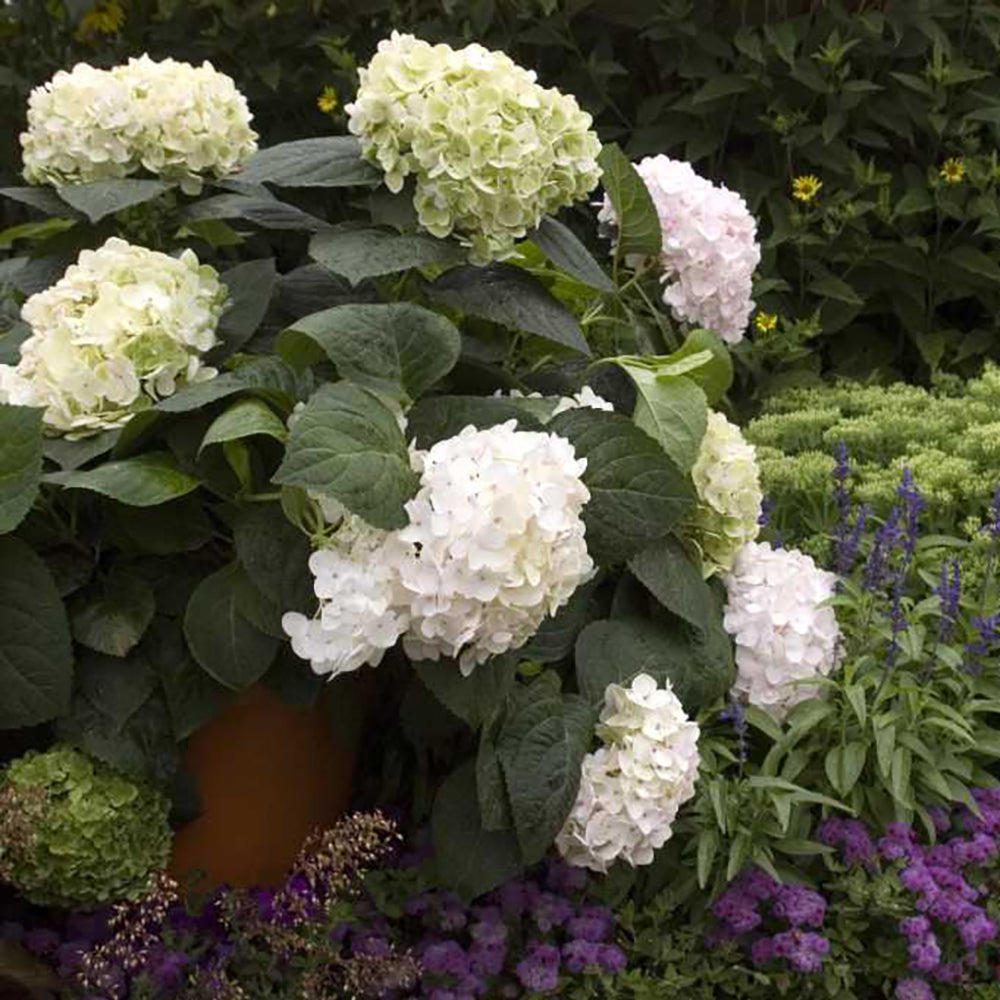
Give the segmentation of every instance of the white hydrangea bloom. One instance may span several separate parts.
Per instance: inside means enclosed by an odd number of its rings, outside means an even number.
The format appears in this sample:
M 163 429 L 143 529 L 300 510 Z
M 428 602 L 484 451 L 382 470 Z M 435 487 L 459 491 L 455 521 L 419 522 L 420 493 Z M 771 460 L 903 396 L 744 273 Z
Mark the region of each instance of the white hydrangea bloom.
M 377 666 L 386 651 L 394 645 L 410 623 L 405 598 L 400 586 L 399 567 L 409 550 L 396 533 L 386 532 L 372 527 L 355 515 L 347 514 L 340 527 L 327 545 L 311 554 L 309 566 L 314 578 L 314 591 L 320 603 L 319 614 L 311 619 L 298 612 L 287 612 L 281 623 L 296 655 L 310 662 L 315 673 L 334 677 L 367 664 Z
M 520 647 L 534 634 L 546 616 L 554 614 L 595 571 L 586 547 L 584 523 L 579 515 L 590 494 L 580 478 L 586 466 L 568 441 L 554 434 L 518 431 L 514 420 L 481 431 L 467 426 L 459 435 L 436 444 L 422 456 L 421 488 L 406 506 L 410 524 L 399 532 L 400 539 L 414 548 L 401 567 L 402 584 L 409 593 L 411 625 L 403 644 L 411 659 L 458 658 L 462 672 L 468 674 L 488 657 Z
M 217 71 L 208 61 L 197 67 L 170 59 L 157 62 L 144 55 L 108 71 L 78 63 L 71 72 L 60 71 L 47 83 L 35 89 L 29 97 L 28 130 L 21 135 L 25 179 L 30 183 L 60 185 L 126 177 L 142 169 L 168 180 L 177 180 L 188 194 L 199 193 L 204 175 L 222 177 L 235 172 L 258 147 L 247 102 L 230 77 Z
M 654 852 L 668 842 L 680 806 L 694 795 L 700 761 L 697 744 L 700 733 L 698 725 L 689 719 L 668 683 L 661 689 L 652 677 L 640 673 L 627 688 L 616 684 L 608 685 L 598 731 L 606 745 L 584 758 L 577 802 L 555 842 L 560 853 L 569 864 L 604 873 L 619 858 L 634 867 L 652 863 Z
M 692 477 L 700 502 L 695 519 L 695 536 L 701 549 L 707 575 L 730 570 L 737 553 L 745 543 L 757 539 L 760 529 L 759 521 L 763 497 L 754 447 L 746 442 L 739 428 L 719 413 L 710 412 L 699 454 L 692 469 Z
M 494 398 L 526 399 L 533 400 L 547 400 L 554 403 L 553 409 L 544 416 L 543 423 L 562 412 L 578 408 L 591 408 L 609 412 L 614 412 L 613 404 L 599 395 L 590 386 L 584 386 L 579 393 L 566 397 L 547 397 L 539 392 L 525 393 L 517 389 L 512 389 L 506 392 L 499 390 L 494 391 Z
M 796 550 L 774 549 L 767 543 L 750 542 L 739 551 L 731 572 L 725 579 L 728 595 L 723 626 L 735 640 L 737 673 L 735 691 L 780 721 L 793 706 L 817 694 L 817 685 L 796 683 L 829 674 L 838 666 L 840 632 L 833 607 L 819 607 L 835 594 L 836 575 L 818 568 L 812 558 Z
M 216 370 L 203 364 L 202 355 L 217 344 L 216 328 L 227 301 L 227 291 L 213 268 L 201 264 L 190 249 L 175 258 L 111 237 L 99 250 L 84 250 L 56 284 L 26 300 L 21 315 L 33 332 L 21 346 L 21 358 L 16 368 L 0 365 L 0 402 L 44 408 L 47 429 L 76 438 L 123 426 L 133 414 L 174 393 L 177 387 L 214 378 Z
M 659 215 L 663 238 L 660 262 L 665 286 L 663 298 L 677 320 L 711 330 L 732 345 L 742 340 L 754 305 L 751 297 L 753 273 L 760 261 L 760 247 L 756 237 L 756 223 L 741 195 L 696 174 L 690 164 L 661 155 L 644 159 L 635 165 L 650 193 Z M 598 218 L 604 223 L 617 221 L 610 201 L 606 196 Z
M 507 55 L 473 44 L 457 51 L 444 44 L 433 46 L 410 35 L 395 33 L 381 42 L 370 64 L 359 71 L 360 86 L 356 100 L 346 106 L 350 131 L 360 138 L 365 156 L 384 170 L 388 189 L 398 193 L 409 175 L 416 180 L 415 204 L 422 227 L 439 238 L 455 232 L 471 247 L 471 260 L 481 264 L 512 255 L 514 242 L 538 224 L 543 216 L 584 198 L 597 184 L 601 173 L 596 161 L 600 146 L 589 115 L 582 111 L 573 97 L 537 85 L 535 73 L 517 66 Z

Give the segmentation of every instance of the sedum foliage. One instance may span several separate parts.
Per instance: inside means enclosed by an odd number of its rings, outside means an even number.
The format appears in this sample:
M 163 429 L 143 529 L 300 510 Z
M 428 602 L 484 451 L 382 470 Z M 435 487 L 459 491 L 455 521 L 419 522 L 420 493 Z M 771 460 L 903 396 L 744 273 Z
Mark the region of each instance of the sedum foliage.
M 27 899 L 40 905 L 87 907 L 115 900 L 139 898 L 147 889 L 150 875 L 165 866 L 169 850 L 168 801 L 162 794 L 67 746 L 60 744 L 45 752 L 31 751 L 10 764 L 0 779 L 0 789 L 6 798 L 4 819 L 0 824 L 0 871 Z M 22 835 L 10 826 L 13 812 L 31 819 Z
M 764 493 L 775 503 L 777 527 L 786 529 L 793 518 L 815 537 L 805 548 L 823 551 L 825 544 L 819 536 L 835 516 L 831 491 L 835 446 L 843 440 L 851 454 L 853 498 L 883 513 L 893 505 L 902 470 L 909 467 L 926 500 L 928 523 L 945 532 L 962 532 L 974 539 L 997 484 L 1000 461 L 1000 368 L 989 365 L 980 377 L 965 383 L 958 379 L 944 379 L 932 390 L 897 382 L 888 386 L 841 382 L 827 386 L 793 389 L 768 399 L 761 415 L 747 426 L 746 437 L 756 446 Z

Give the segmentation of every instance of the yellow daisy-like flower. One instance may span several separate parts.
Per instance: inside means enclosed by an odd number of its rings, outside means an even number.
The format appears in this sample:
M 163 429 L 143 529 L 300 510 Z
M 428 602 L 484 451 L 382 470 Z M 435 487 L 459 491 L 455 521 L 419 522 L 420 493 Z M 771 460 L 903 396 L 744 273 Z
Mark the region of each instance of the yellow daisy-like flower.
M 945 160 L 940 169 L 939 174 L 942 180 L 948 184 L 956 184 L 961 183 L 965 176 L 966 170 L 964 162 L 961 158 L 952 157 Z
M 776 329 L 778 320 L 777 315 L 764 312 L 757 313 L 754 323 L 757 330 L 763 333 L 770 332 Z
M 339 105 L 339 100 L 335 87 L 327 85 L 322 91 L 317 100 L 317 106 L 321 112 L 328 114 L 332 113 Z
M 94 6 L 81 20 L 76 34 L 81 41 L 91 39 L 98 35 L 109 35 L 114 34 L 124 25 L 126 18 L 125 13 L 121 0 L 99 0 Z
M 821 180 L 816 175 L 800 175 L 793 179 L 793 197 L 797 200 L 806 203 L 810 202 L 816 198 L 820 191 L 823 185 Z

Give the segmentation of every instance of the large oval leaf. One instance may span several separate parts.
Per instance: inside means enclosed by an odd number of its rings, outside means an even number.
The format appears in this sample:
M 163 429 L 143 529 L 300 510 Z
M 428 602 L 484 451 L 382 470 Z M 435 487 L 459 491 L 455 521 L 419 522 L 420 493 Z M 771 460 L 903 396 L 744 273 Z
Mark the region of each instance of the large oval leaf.
M 458 330 L 445 317 L 414 304 L 397 303 L 393 304 L 353 304 L 339 305 L 299 319 L 283 337 L 292 333 L 305 335 L 317 343 L 336 366 L 340 375 L 378 393 L 400 399 L 416 399 L 453 368 L 459 357 L 461 340 Z
M 521 268 L 503 264 L 495 264 L 488 267 L 463 266 L 452 269 L 427 287 L 427 294 L 434 301 L 515 330 L 522 330 L 544 338 L 555 344 L 585 355 L 591 354 L 578 320 L 566 307 L 550 294 L 543 284 Z
M 280 644 L 278 640 L 261 632 L 247 621 L 240 612 L 242 571 L 235 563 L 204 579 L 192 593 L 184 617 L 184 633 L 191 651 L 200 666 L 220 683 L 231 689 L 240 690 L 250 686 L 262 677 L 274 660 Z
M 660 253 L 662 246 L 662 232 L 656 208 L 644 181 L 615 142 L 603 146 L 597 160 L 602 169 L 602 184 L 614 208 L 618 223 L 618 252 L 622 255 L 633 254 L 654 257 Z
M 0 728 L 15 728 L 35 725 L 60 715 L 68 709 L 72 684 L 73 654 L 67 615 L 51 573 L 39 557 L 25 543 L 13 538 L 0 539 L 0 692 Z
M 689 478 L 681 473 L 657 442 L 622 415 L 582 408 L 561 413 L 547 425 L 547 430 L 567 438 L 574 446 L 578 457 L 586 458 L 588 464 L 583 479 L 592 495 L 583 512 L 588 550 L 597 561 L 604 564 L 622 562 L 644 547 L 666 536 L 694 507 L 694 494 Z
M 405 527 L 407 522 L 404 505 L 416 492 L 420 480 L 411 467 L 405 439 L 394 414 L 372 393 L 348 382 L 322 386 L 312 397 L 293 425 L 284 461 L 273 478 L 274 483 L 315 490 L 334 497 L 373 526 L 389 530 Z
M 495 888 L 520 871 L 523 867 L 514 833 L 484 830 L 478 803 L 475 767 L 471 761 L 453 773 L 440 788 L 434 805 L 431 828 L 438 874 L 442 882 L 465 899 L 470 900 Z
M 576 645 L 576 673 L 580 691 L 596 707 L 603 703 L 607 686 L 612 683 L 626 685 L 639 673 L 650 674 L 660 683 L 669 680 L 688 714 L 692 715 L 727 691 L 731 680 L 731 669 L 724 650 L 709 649 L 682 628 L 634 618 L 593 622 L 581 632 Z
M 362 158 L 360 142 L 352 136 L 334 136 L 313 138 L 289 142 L 258 151 L 248 161 L 236 177 L 241 182 L 254 184 L 267 183 L 290 187 L 334 187 L 360 185 L 374 186 L 382 182 L 382 172 Z
M 42 410 L 28 407 L 0 405 L 0 533 L 13 531 L 30 509 L 38 492 L 42 466 Z
M 395 233 L 374 229 L 319 232 L 310 242 L 309 252 L 311 257 L 327 269 L 346 278 L 354 285 L 365 279 L 400 272 L 411 268 L 431 265 L 448 266 L 459 263 L 465 258 L 461 248 L 454 242 L 436 238 L 424 233 Z
M 188 494 L 199 487 L 199 479 L 179 469 L 172 455 L 166 452 L 155 452 L 104 464 L 93 470 L 55 473 L 45 476 L 43 481 L 70 489 L 86 489 L 102 494 L 127 505 L 141 507 L 155 506 Z

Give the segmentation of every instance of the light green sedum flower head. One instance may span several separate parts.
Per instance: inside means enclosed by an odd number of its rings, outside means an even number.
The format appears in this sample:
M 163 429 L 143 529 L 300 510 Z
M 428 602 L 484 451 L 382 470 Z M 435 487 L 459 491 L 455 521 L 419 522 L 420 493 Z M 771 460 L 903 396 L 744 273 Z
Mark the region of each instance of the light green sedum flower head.
M 25 301 L 21 314 L 33 333 L 21 346 L 21 360 L 16 367 L 0 365 L 0 403 L 44 408 L 47 432 L 79 438 L 123 426 L 135 413 L 174 393 L 180 386 L 209 380 L 217 371 L 203 364 L 202 355 L 217 344 L 216 327 L 229 295 L 213 267 L 202 265 L 189 249 L 176 258 L 111 238 L 98 250 L 86 250 L 57 283 Z
M 443 44 L 433 46 L 410 35 L 396 33 L 382 42 L 368 67 L 360 70 L 361 85 L 356 100 L 347 106 L 350 131 L 360 138 L 365 157 L 383 169 L 388 189 L 398 193 L 412 174 L 416 184 L 414 200 L 421 226 L 440 239 L 456 232 L 471 249 L 470 260 L 481 265 L 513 255 L 513 245 L 548 214 L 585 198 L 597 185 L 601 172 L 596 160 L 601 147 L 589 115 L 580 109 L 574 98 L 537 85 L 535 73 L 517 66 L 507 55 L 473 44 L 457 51 Z

